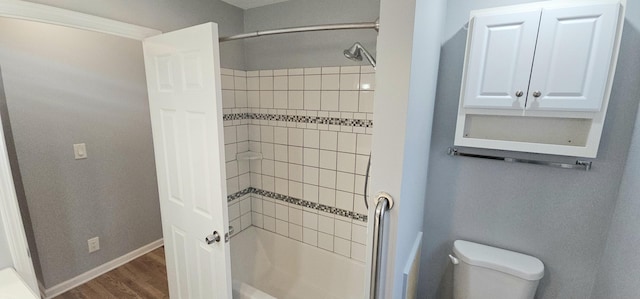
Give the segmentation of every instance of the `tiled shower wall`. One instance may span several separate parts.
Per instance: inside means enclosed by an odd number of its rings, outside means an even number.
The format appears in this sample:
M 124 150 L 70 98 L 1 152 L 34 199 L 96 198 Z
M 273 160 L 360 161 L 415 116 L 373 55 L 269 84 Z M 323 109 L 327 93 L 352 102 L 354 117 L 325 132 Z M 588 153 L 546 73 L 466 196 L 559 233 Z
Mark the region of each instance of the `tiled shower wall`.
M 365 173 L 370 150 L 372 126 L 373 92 L 375 88 L 375 75 L 372 67 L 349 66 L 279 70 L 245 71 L 222 70 L 223 105 L 225 117 L 225 135 L 227 159 L 228 192 L 231 198 L 229 209 L 232 225 L 243 228 L 253 225 L 323 249 L 364 262 L 366 231 L 366 210 L 363 200 Z M 260 153 L 263 159 L 235 161 L 236 153 L 247 151 Z

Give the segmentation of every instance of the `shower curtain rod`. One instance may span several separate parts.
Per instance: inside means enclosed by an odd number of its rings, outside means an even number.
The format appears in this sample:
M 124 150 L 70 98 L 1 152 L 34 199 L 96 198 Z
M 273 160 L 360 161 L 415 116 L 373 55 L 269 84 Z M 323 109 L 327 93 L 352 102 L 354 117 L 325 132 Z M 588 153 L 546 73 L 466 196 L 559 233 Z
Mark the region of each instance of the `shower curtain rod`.
M 336 30 L 357 29 L 373 29 L 377 31 L 379 30 L 379 20 L 377 19 L 373 22 L 349 23 L 318 25 L 283 28 L 279 29 L 263 30 L 219 38 L 219 42 L 223 42 L 242 39 L 270 35 L 284 34 L 289 33 L 319 31 Z

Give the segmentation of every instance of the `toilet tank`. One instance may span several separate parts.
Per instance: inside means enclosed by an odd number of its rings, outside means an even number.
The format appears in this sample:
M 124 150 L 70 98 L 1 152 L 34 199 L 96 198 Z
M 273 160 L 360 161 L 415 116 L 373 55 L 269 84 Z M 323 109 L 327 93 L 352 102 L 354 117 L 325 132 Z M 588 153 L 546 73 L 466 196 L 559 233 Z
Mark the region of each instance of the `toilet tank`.
M 530 299 L 534 297 L 538 284 L 544 273 L 544 265 L 540 260 L 534 257 L 519 253 L 476 243 L 460 240 L 455 240 L 453 248 L 454 255 L 452 259 L 454 263 L 454 299 Z

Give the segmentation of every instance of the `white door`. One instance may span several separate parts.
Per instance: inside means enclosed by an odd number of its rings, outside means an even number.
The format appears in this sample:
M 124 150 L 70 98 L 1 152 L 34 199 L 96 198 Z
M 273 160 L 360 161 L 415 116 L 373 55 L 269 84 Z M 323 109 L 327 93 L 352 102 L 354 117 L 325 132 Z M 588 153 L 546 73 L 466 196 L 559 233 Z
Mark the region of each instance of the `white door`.
M 609 76 L 620 7 L 616 2 L 610 4 L 585 5 L 579 7 L 544 9 L 542 14 L 538 41 L 532 73 L 527 108 L 545 110 L 594 111 L 600 111 Z
M 541 10 L 535 8 L 527 11 L 489 14 L 475 16 L 473 20 L 470 43 L 468 49 L 468 65 L 466 69 L 466 83 L 463 102 L 465 108 L 524 109 L 534 54 L 537 33 Z
M 171 298 L 191 299 L 202 298 L 226 299 L 231 297 L 231 276 L 229 252 L 229 244 L 224 241 L 228 225 L 224 160 L 224 151 L 217 23 L 208 23 L 148 38 L 143 43 L 151 116 L 167 268 Z M 204 239 L 215 231 L 219 233 L 220 241 L 210 244 Z

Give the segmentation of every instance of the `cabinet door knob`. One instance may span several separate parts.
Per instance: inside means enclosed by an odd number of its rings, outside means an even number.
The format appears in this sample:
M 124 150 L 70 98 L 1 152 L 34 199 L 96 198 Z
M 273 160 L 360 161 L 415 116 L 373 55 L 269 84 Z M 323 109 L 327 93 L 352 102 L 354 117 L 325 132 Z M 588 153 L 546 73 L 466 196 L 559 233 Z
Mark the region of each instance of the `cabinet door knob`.
M 515 92 L 516 97 L 521 97 L 525 94 L 524 93 L 522 90 L 518 90 L 517 92 L 516 90 L 516 94 Z
M 542 93 L 539 91 L 534 91 L 533 94 L 533 96 L 537 98 L 541 96 Z

